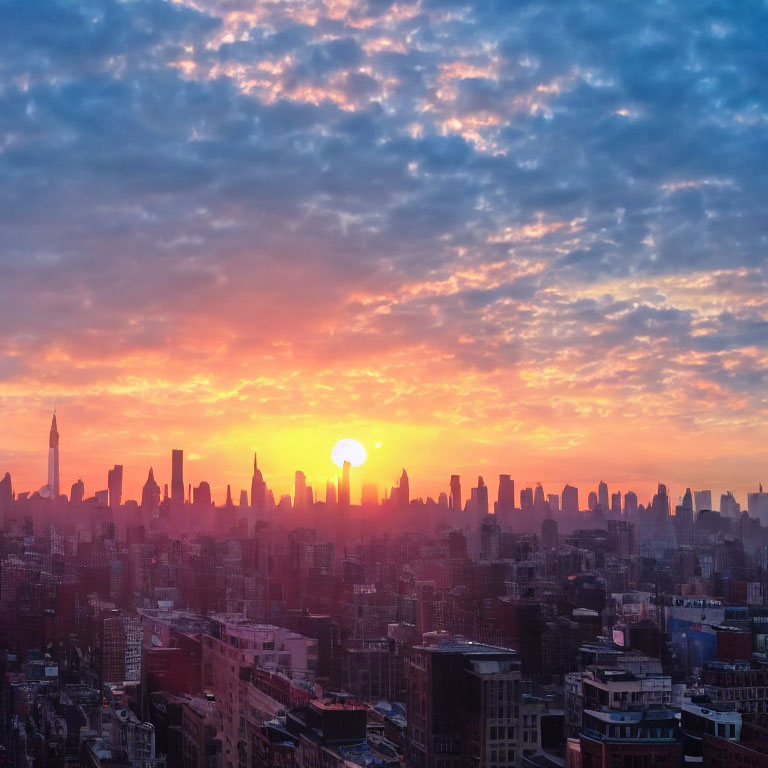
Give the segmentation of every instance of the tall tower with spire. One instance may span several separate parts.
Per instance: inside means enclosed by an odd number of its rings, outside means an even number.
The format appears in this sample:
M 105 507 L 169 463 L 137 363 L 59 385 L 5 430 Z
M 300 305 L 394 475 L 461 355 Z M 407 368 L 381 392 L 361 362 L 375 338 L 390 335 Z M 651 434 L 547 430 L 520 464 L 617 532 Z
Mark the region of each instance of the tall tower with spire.
M 142 489 L 142 501 L 141 505 L 143 518 L 146 524 L 152 519 L 159 516 L 160 502 L 160 488 L 155 480 L 154 475 L 153 468 L 150 467 L 147 480 Z
M 60 494 L 59 452 L 59 434 L 57 428 L 56 414 L 54 409 L 49 438 L 48 475 L 48 484 L 52 498 L 57 499 Z
M 263 512 L 266 506 L 266 485 L 262 473 L 258 467 L 257 462 L 257 454 L 254 452 L 254 467 L 251 486 L 251 506 L 255 511 Z

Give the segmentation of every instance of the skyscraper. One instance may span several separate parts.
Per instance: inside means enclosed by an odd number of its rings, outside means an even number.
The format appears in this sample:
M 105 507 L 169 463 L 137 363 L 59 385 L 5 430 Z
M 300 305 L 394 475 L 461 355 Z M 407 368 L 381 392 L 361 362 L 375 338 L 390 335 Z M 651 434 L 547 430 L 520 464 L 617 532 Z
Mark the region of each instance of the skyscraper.
M 495 513 L 498 517 L 498 524 L 501 526 L 512 526 L 515 506 L 514 487 L 514 482 L 509 474 L 500 474 L 497 499 L 494 509 Z
M 483 477 L 479 475 L 478 480 L 478 486 L 475 490 L 476 510 L 481 516 L 487 516 L 489 512 L 488 489 L 484 482 Z
M 460 476 L 457 474 L 452 474 L 450 481 L 450 501 L 449 505 L 451 510 L 456 511 L 461 511 L 462 507 L 461 489 Z
M 729 518 L 736 518 L 740 513 L 740 506 L 731 491 L 728 491 L 720 496 L 720 514 Z
M 578 514 L 579 510 L 578 490 L 576 487 L 566 484 L 562 492 L 562 510 L 564 515 L 569 516 Z
M 326 484 L 326 488 L 325 501 L 326 505 L 334 506 L 336 505 L 337 497 L 336 486 L 332 480 L 328 480 Z
M 208 507 L 212 506 L 212 498 L 210 486 L 207 481 L 202 481 L 198 486 L 194 488 L 193 495 L 193 500 L 195 504 L 204 507 Z
M 533 530 L 535 531 L 540 528 L 542 521 L 551 517 L 551 510 L 547 501 L 542 484 L 538 482 L 534 492 L 534 523 Z
M 264 511 L 266 504 L 266 484 L 263 479 L 263 476 L 257 464 L 257 454 L 254 452 L 254 468 L 251 486 L 251 505 L 253 509 L 260 512 Z
M 520 509 L 527 515 L 532 515 L 534 507 L 534 498 L 533 489 L 529 488 L 525 488 L 520 491 Z
M 49 440 L 48 479 L 48 485 L 51 498 L 57 499 L 60 494 L 59 455 L 59 434 L 57 428 L 56 414 L 54 410 L 50 431 Z
M 153 468 L 150 467 L 147 480 L 142 489 L 142 498 L 141 507 L 143 520 L 146 522 L 159 516 L 160 498 L 160 488 L 154 477 Z
M 514 490 L 514 482 L 509 474 L 499 474 L 499 481 L 497 503 L 497 512 L 504 510 L 513 509 L 515 505 Z
M 175 449 L 172 452 L 172 471 L 171 494 L 171 502 L 179 506 L 183 506 L 184 500 L 183 458 L 183 450 Z
M 0 523 L 3 523 L 10 512 L 14 497 L 11 476 L 7 471 L 0 482 Z
M 340 507 L 344 508 L 348 508 L 350 504 L 350 471 L 351 465 L 349 461 L 343 461 L 342 474 L 339 486 L 338 495 L 338 502 Z
M 297 470 L 295 474 L 294 496 L 293 505 L 294 510 L 302 510 L 306 508 L 307 502 L 307 494 L 306 477 L 303 471 Z
M 78 479 L 71 487 L 70 500 L 71 505 L 78 506 L 82 503 L 85 491 L 82 479 Z
M 597 499 L 599 505 L 604 513 L 608 512 L 610 508 L 608 485 L 603 481 L 601 481 L 598 486 Z
M 398 489 L 398 502 L 400 507 L 408 507 L 410 503 L 409 478 L 405 469 L 403 469 L 400 479 Z
M 123 474 L 123 466 L 115 464 L 113 469 L 108 471 L 108 481 L 109 505 L 113 512 L 120 509 L 122 498 Z
M 666 485 L 659 482 L 657 494 L 653 496 L 652 506 L 655 522 L 660 525 L 666 524 L 670 514 L 670 505 Z
M 618 491 L 611 494 L 611 503 L 610 510 L 613 516 L 621 516 L 622 498 L 621 493 L 622 492 Z
M 694 491 L 695 509 L 697 513 L 703 510 L 712 510 L 712 494 L 711 490 Z
M 628 518 L 636 516 L 638 511 L 638 501 L 636 493 L 629 491 L 624 496 L 624 515 Z
M 760 484 L 757 492 L 748 493 L 748 512 L 749 516 L 759 519 L 764 527 L 768 522 L 768 493 L 764 493 L 762 484 Z

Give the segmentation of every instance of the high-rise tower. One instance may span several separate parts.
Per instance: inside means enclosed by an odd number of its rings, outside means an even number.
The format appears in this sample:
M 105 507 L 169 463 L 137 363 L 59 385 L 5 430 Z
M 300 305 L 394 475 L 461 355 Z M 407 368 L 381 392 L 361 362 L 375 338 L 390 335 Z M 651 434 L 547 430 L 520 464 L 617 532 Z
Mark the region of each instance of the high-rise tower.
M 450 509 L 458 512 L 462 510 L 462 502 L 460 477 L 457 473 L 451 476 L 450 483 L 450 498 L 449 505 Z
M 563 516 L 573 516 L 578 515 L 579 509 L 578 489 L 574 486 L 566 484 L 561 495 Z
M 160 502 L 160 488 L 155 479 L 152 467 L 150 467 L 147 480 L 142 489 L 142 501 L 141 505 L 145 524 L 150 520 L 159 516 Z
M 118 511 L 121 505 L 123 480 L 123 466 L 116 464 L 113 469 L 108 471 L 108 483 L 109 505 L 113 512 Z
M 56 499 L 60 496 L 59 454 L 59 434 L 57 428 L 56 414 L 54 410 L 51 426 L 49 438 L 48 477 L 48 486 L 50 490 L 51 498 Z
M 266 485 L 263 479 L 262 473 L 257 465 L 257 454 L 254 452 L 254 468 L 251 486 L 251 506 L 255 511 L 264 512 L 266 505 Z
M 406 470 L 403 469 L 399 483 L 398 490 L 398 502 L 401 507 L 408 507 L 410 503 L 409 479 Z
M 342 468 L 342 476 L 338 491 L 338 503 L 340 508 L 348 508 L 350 504 L 350 471 L 351 465 L 349 461 L 344 461 Z
M 608 512 L 610 508 L 609 501 L 609 492 L 607 484 L 603 481 L 599 483 L 597 495 L 598 502 L 604 514 Z
M 177 449 L 172 449 L 172 478 L 171 487 L 170 510 L 171 514 L 170 519 L 172 529 L 177 530 L 181 530 L 182 526 L 182 519 L 185 498 L 183 472 L 183 450 Z
M 293 505 L 294 510 L 302 510 L 306 508 L 307 504 L 307 492 L 306 477 L 304 472 L 297 470 L 295 473 L 294 500 Z

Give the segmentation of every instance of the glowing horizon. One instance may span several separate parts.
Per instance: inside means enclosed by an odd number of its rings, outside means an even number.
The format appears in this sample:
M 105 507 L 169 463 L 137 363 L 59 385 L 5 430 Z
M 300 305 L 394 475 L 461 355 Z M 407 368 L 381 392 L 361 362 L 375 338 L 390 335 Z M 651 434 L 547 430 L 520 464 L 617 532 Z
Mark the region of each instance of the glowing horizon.
M 363 480 L 387 489 L 407 467 L 413 496 L 437 496 L 456 472 L 468 489 L 482 473 L 494 498 L 497 474 L 512 473 L 518 489 L 541 478 L 546 492 L 559 493 L 568 481 L 584 495 L 601 480 L 646 502 L 658 481 L 668 484 L 673 501 L 687 487 L 734 491 L 742 505 L 768 467 L 768 284 L 764 205 L 768 190 L 762 153 L 768 108 L 764 95 L 765 17 L 751 5 L 610 7 L 590 0 L 559 4 L 301 1 L 238 9 L 221 0 L 73 3 L 45 0 L 40 4 L 13 3 L 1 26 L 0 192 L 0 476 L 9 470 L 17 491 L 35 491 L 46 482 L 46 440 L 54 400 L 60 413 L 62 490 L 82 476 L 88 494 L 105 487 L 108 467 L 125 465 L 125 498 L 137 498 L 151 464 L 162 486 L 170 477 L 170 450 L 185 449 L 185 482 L 208 481 L 219 504 L 227 486 L 249 488 L 253 450 L 275 495 L 292 492 L 294 470 L 301 469 L 322 499 L 326 480 L 337 475 L 328 450 L 343 435 L 353 435 L 369 448 L 367 462 L 353 474 L 353 501 Z

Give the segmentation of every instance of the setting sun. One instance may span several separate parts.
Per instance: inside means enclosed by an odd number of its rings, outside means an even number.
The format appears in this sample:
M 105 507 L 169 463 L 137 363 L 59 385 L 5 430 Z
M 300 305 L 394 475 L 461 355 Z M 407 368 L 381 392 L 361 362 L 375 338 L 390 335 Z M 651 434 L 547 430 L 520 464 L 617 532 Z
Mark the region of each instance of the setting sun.
M 366 461 L 367 455 L 365 448 L 359 441 L 347 438 L 339 440 L 334 446 L 331 452 L 331 458 L 335 465 L 341 468 L 346 460 L 353 467 L 359 467 Z

